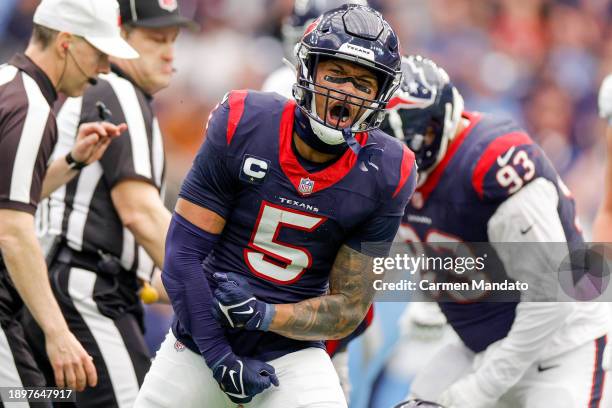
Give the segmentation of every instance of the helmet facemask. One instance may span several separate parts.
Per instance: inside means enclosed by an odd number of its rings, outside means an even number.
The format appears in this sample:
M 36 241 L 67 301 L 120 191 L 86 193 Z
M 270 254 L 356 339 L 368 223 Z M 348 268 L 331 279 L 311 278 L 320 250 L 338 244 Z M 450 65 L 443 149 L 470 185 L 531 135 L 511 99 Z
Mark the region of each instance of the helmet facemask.
M 326 143 L 333 145 L 343 143 L 342 130 L 349 129 L 351 133 L 365 132 L 378 128 L 384 119 L 386 102 L 399 86 L 402 73 L 396 72 L 390 73 L 351 55 L 336 51 L 333 55 L 325 52 L 311 50 L 303 44 L 296 48 L 297 58 L 298 78 L 293 90 L 294 96 L 301 110 L 309 117 L 313 131 Z M 337 89 L 332 86 L 316 83 L 317 70 L 320 63 L 329 59 L 334 59 L 351 62 L 366 68 L 376 76 L 378 87 L 377 93 L 370 98 L 359 96 Z M 322 118 L 318 113 L 316 107 L 316 95 L 325 100 Z M 327 118 L 330 106 L 335 118 Z M 346 78 L 343 82 L 350 81 L 355 87 L 359 86 L 350 78 Z M 350 123 L 345 123 L 344 117 L 353 118 Z
M 351 4 L 346 4 L 341 7 L 326 12 L 307 27 L 300 43 L 296 48 L 297 82 L 294 86 L 293 93 L 301 112 L 306 116 L 317 139 L 330 146 L 340 146 L 348 144 L 354 152 L 359 150 L 354 134 L 368 131 L 378 128 L 384 118 L 384 109 L 389 99 L 401 82 L 401 59 L 399 49 L 399 41 L 395 33 L 379 12 L 366 6 Z M 317 73 L 326 60 L 336 61 L 350 73 L 355 71 L 355 66 L 365 69 L 376 78 L 379 92 L 370 95 L 359 90 L 358 83 L 364 84 L 363 78 L 338 75 L 338 82 L 334 83 L 332 74 L 322 80 L 322 72 Z M 352 82 L 355 93 L 348 94 L 342 84 L 348 81 Z M 317 104 L 321 111 L 325 108 L 325 113 L 317 111 Z M 317 83 L 317 78 L 325 83 Z

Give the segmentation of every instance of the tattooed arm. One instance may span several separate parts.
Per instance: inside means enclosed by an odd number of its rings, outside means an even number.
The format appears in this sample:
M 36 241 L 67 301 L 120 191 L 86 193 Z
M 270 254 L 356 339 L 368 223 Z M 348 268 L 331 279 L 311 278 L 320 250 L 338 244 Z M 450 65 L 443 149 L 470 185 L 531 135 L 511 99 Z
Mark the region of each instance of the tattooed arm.
M 289 338 L 300 340 L 342 339 L 353 332 L 364 318 L 372 302 L 374 295 L 373 281 L 381 277 L 373 273 L 373 258 L 357 251 L 345 244 L 338 251 L 330 273 L 329 283 L 330 289 L 329 294 L 304 300 L 298 303 L 284 304 L 269 304 L 257 299 L 250 290 L 248 283 L 238 274 L 215 273 L 212 277 L 217 280 L 218 286 L 215 292 L 213 315 L 224 326 L 254 330 L 271 331 Z
M 346 337 L 358 326 L 364 317 L 374 297 L 373 279 L 380 279 L 380 275 L 373 275 L 372 270 L 372 258 L 362 254 L 345 245 L 339 250 L 330 274 L 330 294 L 323 296 L 309 299 L 293 304 L 280 304 L 274 305 L 275 313 L 268 329 L 286 337 L 301 340 L 340 339 Z

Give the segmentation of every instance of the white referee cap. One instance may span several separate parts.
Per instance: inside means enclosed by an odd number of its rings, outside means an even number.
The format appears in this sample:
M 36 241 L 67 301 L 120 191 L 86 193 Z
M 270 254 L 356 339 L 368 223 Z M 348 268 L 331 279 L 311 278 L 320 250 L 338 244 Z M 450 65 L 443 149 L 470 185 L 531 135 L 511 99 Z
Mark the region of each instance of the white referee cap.
M 120 35 L 120 25 L 119 7 L 116 0 L 42 0 L 35 12 L 33 19 L 34 23 L 61 32 L 66 32 L 83 37 L 98 50 L 111 56 L 123 59 L 132 59 L 140 56 Z

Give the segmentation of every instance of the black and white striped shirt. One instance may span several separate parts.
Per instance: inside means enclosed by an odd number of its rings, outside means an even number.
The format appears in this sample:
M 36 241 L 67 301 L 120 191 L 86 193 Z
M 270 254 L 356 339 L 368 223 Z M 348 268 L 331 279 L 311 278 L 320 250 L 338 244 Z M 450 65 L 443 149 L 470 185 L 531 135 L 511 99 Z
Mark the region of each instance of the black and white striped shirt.
M 53 84 L 44 72 L 25 55 L 17 54 L 7 64 L 0 66 L 0 208 L 17 210 L 34 214 L 40 200 L 41 190 L 49 159 L 57 139 L 57 131 L 55 117 L 51 108 L 57 97 Z
M 63 236 L 70 247 L 75 250 L 95 253 L 100 250 L 118 257 L 125 269 L 136 273 L 142 279 L 149 280 L 154 269 L 154 263 L 143 247 L 137 245 L 131 232 L 123 226 L 111 198 L 111 189 L 123 180 L 140 180 L 152 184 L 162 193 L 165 167 L 163 142 L 157 119 L 151 106 L 152 98 L 140 89 L 123 73 L 114 66 L 110 74 L 100 76 L 97 85 L 89 88 L 83 96 L 78 98 L 68 98 L 58 111 L 57 118 L 59 139 L 53 154 L 54 158 L 64 156 L 73 146 L 78 127 L 82 123 L 100 120 L 95 103 L 100 100 L 113 112 L 110 121 L 116 124 L 126 122 L 129 130 L 111 142 L 102 159 L 86 167 L 69 183 L 52 193 L 45 209 L 48 219 L 47 234 Z

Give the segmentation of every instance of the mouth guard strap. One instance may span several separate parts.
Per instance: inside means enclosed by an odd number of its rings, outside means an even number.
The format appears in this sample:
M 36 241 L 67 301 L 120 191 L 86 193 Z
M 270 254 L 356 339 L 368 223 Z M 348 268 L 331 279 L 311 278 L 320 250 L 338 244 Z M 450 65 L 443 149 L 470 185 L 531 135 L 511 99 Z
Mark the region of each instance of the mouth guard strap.
M 374 143 L 368 143 L 362 147 L 353 135 L 349 127 L 342 130 L 343 137 L 347 144 L 355 154 L 357 157 L 358 161 L 363 163 L 366 165 L 378 170 L 378 166 L 372 163 L 372 159 L 382 154 L 383 150 L 382 148 L 374 147 L 378 144 Z

